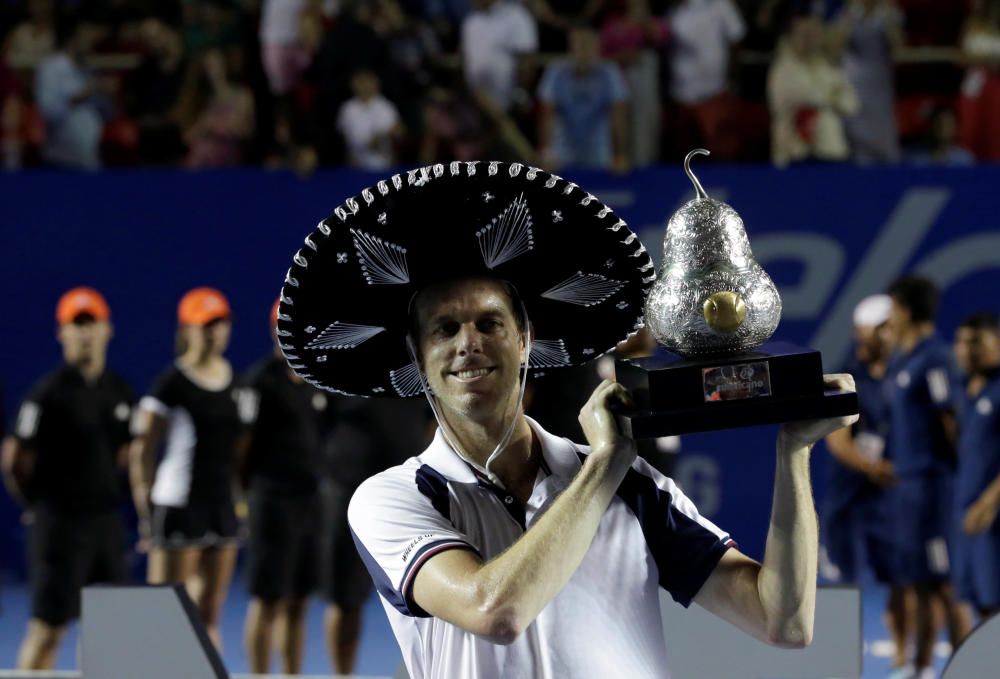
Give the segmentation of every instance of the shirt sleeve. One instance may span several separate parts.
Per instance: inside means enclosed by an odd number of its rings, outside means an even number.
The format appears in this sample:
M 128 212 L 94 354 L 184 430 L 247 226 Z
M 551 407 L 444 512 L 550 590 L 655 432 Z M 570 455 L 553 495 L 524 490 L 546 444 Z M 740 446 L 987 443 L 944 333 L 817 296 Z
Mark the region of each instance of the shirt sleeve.
M 359 553 L 380 595 L 402 613 L 412 617 L 431 617 L 412 600 L 412 584 L 420 568 L 433 556 L 450 549 L 468 549 L 479 553 L 466 536 L 455 528 L 450 519 L 451 500 L 446 479 L 431 468 L 424 466 L 417 469 L 410 467 L 397 467 L 369 479 L 360 486 L 353 496 L 348 509 L 348 521 Z
M 957 369 L 947 355 L 941 354 L 928 364 L 925 375 L 925 381 L 930 403 L 937 411 L 942 412 L 955 410 L 955 400 L 961 390 L 955 387 L 961 382 Z
M 537 52 L 538 47 L 538 41 L 537 26 L 534 19 L 528 11 L 519 5 L 512 5 L 510 12 L 510 41 L 509 45 L 512 52 L 521 54 Z
M 729 534 L 701 515 L 695 505 L 670 478 L 663 475 L 641 458 L 637 458 L 616 493 L 633 512 L 640 524 L 648 547 L 657 565 L 660 585 L 681 605 L 688 606 L 711 574 L 726 551 L 735 545 Z
M 24 448 L 35 448 L 42 419 L 45 412 L 44 406 L 46 391 L 44 384 L 36 384 L 22 402 L 15 420 L 13 434 L 16 441 Z
M 177 370 L 173 368 L 166 371 L 157 377 L 147 394 L 139 401 L 139 409 L 157 414 L 162 417 L 167 417 L 171 409 L 179 404 L 177 384 Z
M 736 6 L 729 0 L 723 0 L 720 4 L 720 10 L 724 27 L 724 33 L 727 39 L 732 43 L 740 42 L 746 34 L 746 27 L 741 14 Z

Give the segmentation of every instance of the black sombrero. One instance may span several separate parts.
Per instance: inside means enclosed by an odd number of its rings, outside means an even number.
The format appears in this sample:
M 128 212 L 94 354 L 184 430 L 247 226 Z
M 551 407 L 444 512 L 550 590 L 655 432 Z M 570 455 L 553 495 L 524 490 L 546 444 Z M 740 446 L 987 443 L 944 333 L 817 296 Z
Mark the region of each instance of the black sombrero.
M 652 261 L 635 234 L 609 208 L 575 184 L 527 165 L 496 162 L 455 162 L 416 169 L 381 181 L 342 204 L 310 234 L 294 258 L 281 293 L 277 330 L 280 345 L 290 366 L 307 381 L 325 390 L 352 395 L 411 397 L 424 391 L 406 347 L 408 306 L 414 293 L 430 283 L 467 276 L 495 276 L 516 286 L 535 330 L 528 366 L 533 369 L 575 365 L 596 358 L 642 327 L 643 302 L 655 275 Z

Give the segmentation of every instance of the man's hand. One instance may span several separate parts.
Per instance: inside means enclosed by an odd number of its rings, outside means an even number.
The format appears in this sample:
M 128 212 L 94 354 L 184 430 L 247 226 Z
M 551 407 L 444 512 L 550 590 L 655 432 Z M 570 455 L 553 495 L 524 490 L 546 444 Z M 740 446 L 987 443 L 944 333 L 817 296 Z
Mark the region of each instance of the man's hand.
M 892 462 L 882 459 L 871 462 L 864 472 L 871 482 L 881 487 L 888 487 L 895 484 L 897 480 Z
M 810 447 L 816 442 L 835 430 L 850 426 L 858 420 L 858 414 L 849 416 L 792 422 L 783 424 L 779 432 L 779 441 L 786 451 L 806 447 Z M 855 391 L 855 385 L 853 377 L 848 374 L 833 374 L 824 376 L 824 383 L 827 390 L 840 390 Z
M 580 411 L 578 419 L 588 442 L 591 446 L 594 454 L 600 457 L 607 455 L 618 457 L 627 465 L 631 465 L 637 455 L 635 441 L 621 434 L 616 421 L 615 413 L 635 407 L 629 391 L 619 383 L 608 380 L 603 380 Z
M 962 526 L 965 533 L 971 535 L 981 533 L 990 528 L 996 519 L 1000 502 L 989 493 L 984 493 L 969 507 L 964 516 Z

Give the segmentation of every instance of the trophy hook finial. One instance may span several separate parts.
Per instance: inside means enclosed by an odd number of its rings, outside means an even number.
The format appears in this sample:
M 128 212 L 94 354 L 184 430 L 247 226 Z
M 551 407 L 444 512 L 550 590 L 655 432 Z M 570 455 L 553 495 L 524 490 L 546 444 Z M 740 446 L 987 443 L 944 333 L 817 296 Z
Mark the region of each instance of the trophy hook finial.
M 696 193 L 698 199 L 707 199 L 708 197 L 701 184 L 690 168 L 691 159 L 696 155 L 710 155 L 709 150 L 698 148 L 689 152 L 684 159 L 684 168 L 685 172 L 695 187 Z

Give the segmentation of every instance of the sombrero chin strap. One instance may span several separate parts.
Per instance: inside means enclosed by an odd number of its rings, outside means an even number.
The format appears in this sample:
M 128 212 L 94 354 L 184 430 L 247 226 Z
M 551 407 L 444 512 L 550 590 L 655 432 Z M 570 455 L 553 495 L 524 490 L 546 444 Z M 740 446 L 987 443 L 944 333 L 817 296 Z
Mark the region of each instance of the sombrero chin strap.
M 462 459 L 486 475 L 490 481 L 501 488 L 505 488 L 501 480 L 490 470 L 490 466 L 504 450 L 509 442 L 521 410 L 525 393 L 531 347 L 531 333 L 526 310 L 522 302 L 521 309 L 524 321 L 524 329 L 522 336 L 525 348 L 525 360 L 522 364 L 518 398 L 509 421 L 498 443 L 488 458 L 484 467 L 471 460 L 454 439 L 446 422 L 440 411 L 436 397 L 431 390 L 417 355 L 411 335 L 407 334 L 406 338 L 407 350 L 417 370 L 425 395 L 445 440 Z

